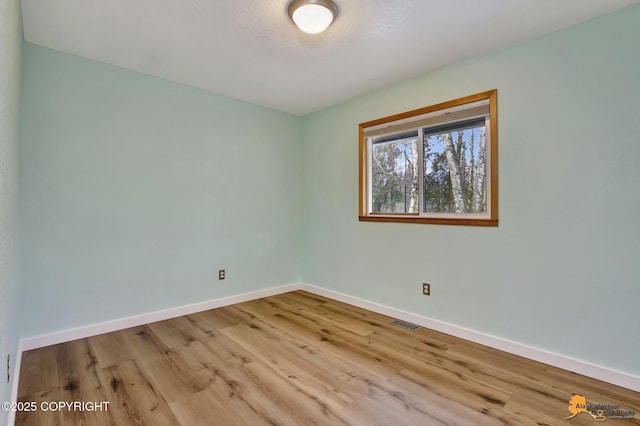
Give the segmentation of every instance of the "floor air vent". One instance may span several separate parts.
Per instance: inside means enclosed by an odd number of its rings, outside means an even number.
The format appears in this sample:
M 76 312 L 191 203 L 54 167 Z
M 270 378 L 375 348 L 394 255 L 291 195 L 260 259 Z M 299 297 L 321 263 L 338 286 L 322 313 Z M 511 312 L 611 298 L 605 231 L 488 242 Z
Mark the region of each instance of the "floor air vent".
M 415 331 L 421 328 L 420 326 L 411 323 L 398 319 L 394 319 L 390 324 L 394 325 L 413 331 Z

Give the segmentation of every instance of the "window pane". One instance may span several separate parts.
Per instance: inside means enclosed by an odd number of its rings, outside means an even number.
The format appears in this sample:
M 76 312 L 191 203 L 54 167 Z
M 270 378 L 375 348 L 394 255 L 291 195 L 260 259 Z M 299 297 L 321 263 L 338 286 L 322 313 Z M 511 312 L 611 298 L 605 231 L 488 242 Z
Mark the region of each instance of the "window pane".
M 484 121 L 471 123 L 461 123 L 459 127 L 445 131 L 435 132 L 425 129 L 423 143 L 424 191 L 423 197 L 424 203 L 423 210 L 428 213 L 486 213 L 486 165 L 485 156 L 486 152 L 485 129 Z
M 474 226 L 498 226 L 498 154 L 497 89 L 373 120 L 359 124 L 359 201 L 359 221 L 417 223 Z
M 411 136 L 399 137 L 394 139 L 374 142 L 372 148 L 372 154 L 373 160 L 371 165 L 372 171 L 372 213 L 418 213 L 418 143 L 417 134 Z

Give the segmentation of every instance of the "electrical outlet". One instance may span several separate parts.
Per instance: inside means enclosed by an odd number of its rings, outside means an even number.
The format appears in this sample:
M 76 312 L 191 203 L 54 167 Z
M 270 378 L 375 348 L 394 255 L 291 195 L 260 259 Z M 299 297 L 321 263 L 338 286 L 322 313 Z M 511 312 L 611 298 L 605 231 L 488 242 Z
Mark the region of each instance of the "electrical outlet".
M 11 382 L 10 381 L 10 354 L 8 354 L 7 357 L 7 383 Z
M 430 296 L 430 283 L 423 283 L 423 295 Z
M 222 269 L 218 271 L 218 274 L 219 280 L 224 280 L 225 278 L 225 271 L 226 270 Z

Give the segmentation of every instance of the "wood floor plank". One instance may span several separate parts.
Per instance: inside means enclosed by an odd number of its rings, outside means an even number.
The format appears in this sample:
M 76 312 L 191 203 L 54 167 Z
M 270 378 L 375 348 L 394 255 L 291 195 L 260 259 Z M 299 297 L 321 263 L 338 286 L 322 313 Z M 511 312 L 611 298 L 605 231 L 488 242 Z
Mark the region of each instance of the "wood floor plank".
M 366 395 L 364 395 L 359 398 L 345 410 L 345 415 L 350 424 L 357 425 L 388 426 L 408 424 L 402 416 L 401 412 L 394 412 L 392 408 L 385 405 L 380 405 L 379 401 L 375 401 Z M 419 424 L 434 424 L 432 423 L 427 423 L 427 419 L 421 418 Z
M 208 334 L 206 339 L 201 340 L 213 358 L 209 360 L 219 369 L 223 369 L 227 380 L 245 384 L 251 387 L 254 391 L 267 397 L 284 413 L 295 420 L 297 424 L 320 425 L 340 424 L 341 420 L 332 417 L 331 413 L 324 413 L 322 403 L 315 396 L 300 388 L 288 378 L 282 376 L 239 343 L 219 332 Z
M 263 336 L 265 329 L 252 323 L 247 325 L 243 324 L 220 331 L 238 342 L 282 376 L 287 378 L 294 383 L 298 389 L 302 389 L 306 395 L 314 395 L 322 406 L 323 411 L 329 410 L 336 413 L 353 401 L 353 396 L 344 390 L 333 386 L 333 382 L 325 379 L 331 374 L 327 371 L 325 377 L 319 377 L 321 372 L 306 360 L 292 355 L 286 347 L 286 343 L 280 340 Z
M 441 375 L 425 374 L 425 371 L 401 370 L 398 374 L 403 380 L 409 380 L 418 385 L 424 388 L 425 391 L 431 392 L 444 398 L 457 401 L 461 404 L 478 412 L 493 413 L 497 413 L 501 411 L 506 403 L 510 399 L 511 395 L 496 392 L 495 390 L 482 388 L 474 383 L 472 387 L 463 382 L 451 381 Z M 392 382 L 396 381 L 395 376 L 388 379 Z
M 303 369 L 304 373 L 312 375 L 319 380 L 326 380 L 335 384 L 337 388 L 343 389 L 348 395 L 358 395 L 368 390 L 374 378 L 369 370 L 363 369 L 360 365 L 364 358 L 354 357 L 348 361 L 339 357 L 332 357 L 329 364 L 325 352 L 317 345 L 297 336 L 293 333 L 286 332 L 281 328 L 269 323 L 270 317 L 266 317 L 262 320 L 256 322 L 261 329 L 258 336 L 249 339 L 252 343 L 263 337 L 268 338 L 268 343 L 258 341 L 258 347 L 264 348 L 266 352 L 270 354 L 268 359 L 272 364 L 274 359 L 278 360 L 278 365 L 282 366 L 282 360 L 292 359 L 296 368 Z M 284 352 L 288 356 L 282 356 L 271 350 L 267 350 L 269 344 L 276 345 L 275 351 Z M 235 327 L 224 331 L 224 333 L 233 333 L 237 330 Z M 388 375 L 384 375 L 378 379 L 383 381 Z M 249 333 L 258 331 L 250 328 Z M 234 340 L 239 341 L 235 336 Z M 300 360 L 304 360 L 303 364 Z
M 18 411 L 16 414 L 16 425 L 41 426 L 56 426 L 61 425 L 62 413 L 59 411 L 50 411 L 43 409 L 42 404 L 47 404 L 52 401 L 61 401 L 61 395 L 60 388 L 57 385 L 44 392 L 37 392 L 20 396 L 17 401 L 24 402 L 35 403 L 36 408 L 35 411 Z
M 250 321 L 256 317 L 252 315 L 236 308 L 237 304 L 195 314 L 205 320 L 217 329 L 221 329 Z
M 286 388 L 284 394 L 300 392 L 298 388 L 290 386 L 286 380 L 275 380 L 276 373 L 257 364 L 261 362 L 241 345 L 217 332 L 213 332 L 206 324 L 208 316 L 203 316 L 204 320 L 198 319 L 189 316 L 172 319 L 166 322 L 164 332 L 159 324 L 149 326 L 165 342 L 169 340 L 174 344 L 173 350 L 182 353 L 183 358 L 189 359 L 189 353 L 197 354 L 197 360 L 192 358 L 189 368 L 194 371 L 201 371 L 203 367 L 211 371 L 211 381 L 207 387 L 206 395 L 217 395 L 217 400 L 228 400 L 224 407 L 234 406 L 238 409 L 242 408 L 242 414 L 234 421 L 243 422 L 245 418 L 247 424 L 266 422 L 273 424 L 316 424 L 309 421 L 308 413 L 320 413 L 319 405 L 314 396 L 300 409 L 285 398 L 279 396 L 272 390 Z M 190 396 L 183 401 L 173 402 L 171 406 L 190 406 Z M 329 418 L 328 424 L 335 424 L 335 419 Z M 269 386 L 265 386 L 264 381 L 269 381 Z M 235 398 L 226 398 L 227 393 Z M 306 398 L 303 395 L 295 401 Z M 244 417 L 255 417 L 248 420 Z
M 58 366 L 60 389 L 60 401 L 72 403 L 109 401 L 98 375 L 97 359 L 90 349 L 87 339 L 80 339 L 61 345 L 56 355 Z M 73 408 L 60 410 L 61 416 L 61 424 L 111 425 L 116 425 L 109 411 L 93 411 Z
M 59 387 L 59 378 L 57 358 L 57 352 L 62 345 L 54 345 L 35 350 L 25 351 L 22 359 L 20 377 L 20 392 L 29 392 L 29 395 L 34 395 L 39 393 L 46 394 Z M 21 398 L 27 396 L 27 394 L 19 393 L 17 397 Z
M 137 333 L 128 335 L 124 338 L 129 344 L 133 352 L 136 363 L 155 388 L 160 392 L 168 403 L 178 400 L 204 390 L 211 380 L 211 376 L 201 370 L 190 369 L 187 361 L 181 358 L 180 354 L 173 349 L 168 348 L 151 329 L 148 328 Z
M 589 403 L 620 404 L 622 409 L 640 411 L 640 393 L 625 389 L 424 328 L 414 332 L 391 325 L 390 317 L 303 291 L 296 291 L 25 352 L 23 356 L 18 394 L 21 401 L 34 403 L 109 401 L 108 412 L 73 410 L 21 412 L 16 415 L 16 425 L 60 426 L 73 425 L 329 425 L 466 425 L 593 424 L 594 420 L 585 413 L 567 421 L 569 401 L 573 394 L 585 395 Z M 620 420 L 619 424 L 640 424 L 640 413 L 632 419 Z
M 371 339 L 347 332 L 336 327 L 330 328 L 328 324 L 323 324 L 321 319 L 315 320 L 324 326 L 321 331 L 335 340 L 348 345 L 352 352 L 370 358 L 380 360 L 384 364 L 392 367 L 398 371 L 408 370 L 427 378 L 436 383 L 440 389 L 447 387 L 454 392 L 468 399 L 491 405 L 503 405 L 511 395 L 503 390 L 479 383 L 471 376 L 463 376 L 458 370 L 443 368 L 435 364 L 432 359 L 420 359 L 398 350 L 395 346 L 379 342 L 373 345 Z
M 160 341 L 169 349 L 188 344 L 190 342 L 196 340 L 189 333 L 185 333 L 181 330 L 177 328 L 172 320 L 165 321 L 148 324 L 147 326 Z
M 517 371 L 519 376 L 528 375 L 535 381 L 540 374 L 545 374 L 548 366 L 541 363 L 531 363 L 530 361 L 520 357 L 514 357 L 513 355 L 471 342 L 465 342 L 465 344 L 459 344 L 448 348 L 448 353 L 460 359 L 464 360 L 477 366 L 480 365 L 492 368 L 498 366 L 500 369 L 508 371 Z
M 114 419 L 118 425 L 156 425 L 160 426 L 169 425 L 177 425 L 178 421 L 162 396 L 147 379 L 132 359 L 118 364 L 107 366 L 102 370 L 102 374 L 109 385 L 107 389 L 108 393 L 108 399 L 113 405 Z
M 212 310 L 195 313 L 190 315 L 190 317 L 196 320 L 201 321 L 206 321 L 210 325 L 212 329 L 217 330 L 232 326 L 239 324 L 239 320 L 236 318 L 231 318 L 228 316 L 224 315 L 220 309 L 215 309 L 217 310 Z
M 235 416 L 227 410 L 222 402 L 217 400 L 215 395 L 209 389 L 205 389 L 189 397 L 170 404 L 171 408 L 179 420 L 181 425 L 230 425 L 239 424 L 236 420 Z
M 298 314 L 294 315 L 288 312 L 284 312 L 262 320 L 275 326 L 287 330 L 288 333 L 317 346 L 325 356 L 330 356 L 334 361 L 339 359 L 353 363 L 368 371 L 370 376 L 385 379 L 395 372 L 391 365 L 385 364 L 382 359 L 365 356 L 355 353 L 351 350 L 350 345 L 334 338 L 326 332 L 328 330 L 323 327 L 315 320 L 310 320 L 302 314 Z
M 348 315 L 341 311 L 332 311 L 325 308 L 327 302 L 319 302 L 312 299 L 309 303 L 309 298 L 305 297 L 298 297 L 294 294 L 286 293 L 274 303 L 281 309 L 288 309 L 295 312 L 304 310 L 307 314 L 318 317 L 322 321 L 332 325 L 344 328 L 346 330 L 361 336 L 365 336 L 375 331 L 378 326 L 377 324 L 362 320 L 354 316 Z M 240 305 L 238 309 L 243 309 Z
M 502 413 L 502 407 L 488 407 L 483 405 L 481 409 L 475 409 L 471 406 L 466 401 L 443 396 L 399 374 L 388 379 L 389 385 L 395 386 L 394 394 L 396 402 L 404 402 L 403 407 L 415 406 L 420 408 L 421 412 L 426 412 L 437 421 L 450 425 L 454 424 L 465 425 L 471 424 L 478 425 L 491 425 L 512 424 L 510 417 Z M 382 404 L 385 400 L 384 393 L 380 399 Z M 398 410 L 403 409 L 399 406 Z
M 201 343 L 196 341 L 191 343 L 187 346 L 176 348 L 177 352 L 182 352 L 185 359 L 191 358 L 191 369 L 205 369 L 212 374 L 212 381 L 208 384 L 206 391 L 213 398 L 224 405 L 227 412 L 232 413 L 237 423 L 242 424 L 284 424 L 295 425 L 296 421 L 288 416 L 284 411 L 265 394 L 265 389 L 257 388 L 253 382 L 244 378 L 236 372 L 227 368 L 226 362 L 218 358 L 213 354 Z
M 88 342 L 92 352 L 96 356 L 98 363 L 102 368 L 126 361 L 131 360 L 131 355 L 127 349 L 126 343 L 121 333 L 106 333 L 100 335 L 89 337 Z
M 305 310 L 313 312 L 317 312 L 321 311 L 323 306 L 329 301 L 321 296 L 317 296 L 304 291 L 296 291 L 281 294 L 271 299 L 280 305 L 284 304 L 289 306 L 294 309 Z

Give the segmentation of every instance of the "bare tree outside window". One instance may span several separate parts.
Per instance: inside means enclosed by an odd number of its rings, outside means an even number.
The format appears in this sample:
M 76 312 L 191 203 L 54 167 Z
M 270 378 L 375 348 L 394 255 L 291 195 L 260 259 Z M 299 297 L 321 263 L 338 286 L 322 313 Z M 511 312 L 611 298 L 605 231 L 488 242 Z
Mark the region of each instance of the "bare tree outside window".
M 424 189 L 424 211 L 438 213 L 486 213 L 486 204 L 485 133 L 484 121 L 480 124 L 466 129 L 460 128 L 454 131 L 429 135 L 425 135 L 423 145 Z
M 491 226 L 497 226 L 497 91 L 493 90 L 448 102 L 360 124 L 360 220 Z
M 373 205 L 373 211 L 384 213 L 418 213 L 418 146 L 417 135 L 406 138 L 402 138 L 373 145 L 372 181 Z

